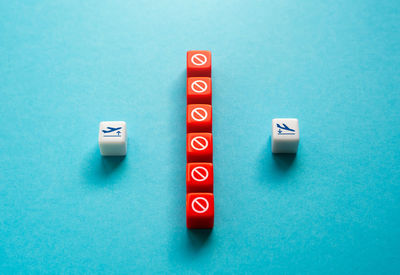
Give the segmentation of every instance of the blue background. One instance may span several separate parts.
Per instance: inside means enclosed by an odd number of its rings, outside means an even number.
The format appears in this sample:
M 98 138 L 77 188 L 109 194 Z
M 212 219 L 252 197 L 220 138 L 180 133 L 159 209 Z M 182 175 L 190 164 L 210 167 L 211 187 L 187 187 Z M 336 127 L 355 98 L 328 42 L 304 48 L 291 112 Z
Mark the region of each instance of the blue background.
M 48 1 L 0 1 L 0 273 L 177 273 L 310 273 L 393 274 L 399 272 L 400 264 L 400 84 L 400 1 L 285 1 L 270 1 Z M 215 229 L 211 232 L 190 232 L 185 227 L 185 108 L 186 50 L 211 49 L 213 57 L 213 112 L 215 183 Z M 301 141 L 297 156 L 272 156 L 270 149 L 271 119 L 277 117 L 299 117 Z M 98 150 L 98 123 L 103 120 L 123 120 L 127 122 L 129 141 L 127 158 L 103 159 Z

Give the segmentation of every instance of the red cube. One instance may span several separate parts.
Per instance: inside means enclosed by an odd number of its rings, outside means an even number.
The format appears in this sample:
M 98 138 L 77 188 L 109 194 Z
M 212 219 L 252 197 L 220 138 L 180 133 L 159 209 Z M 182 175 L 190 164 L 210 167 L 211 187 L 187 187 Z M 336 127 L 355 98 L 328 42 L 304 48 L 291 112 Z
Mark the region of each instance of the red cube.
M 209 229 L 213 228 L 214 220 L 214 197 L 212 193 L 192 193 L 188 194 L 187 193 L 186 204 L 187 228 L 192 229 Z
M 212 85 L 211 78 L 207 77 L 189 77 L 191 78 L 187 78 L 187 103 L 190 104 L 211 104 L 212 100 Z
M 187 193 L 204 192 L 209 193 L 213 193 L 213 163 L 188 163 L 186 171 L 186 181 Z
M 187 131 L 188 133 L 199 132 L 212 132 L 212 109 L 211 105 L 201 104 L 192 104 L 187 106 Z
M 211 52 L 209 51 L 188 51 L 187 54 L 187 77 L 197 76 L 210 77 L 211 77 Z
M 212 133 L 187 133 L 187 162 L 212 162 L 213 156 Z

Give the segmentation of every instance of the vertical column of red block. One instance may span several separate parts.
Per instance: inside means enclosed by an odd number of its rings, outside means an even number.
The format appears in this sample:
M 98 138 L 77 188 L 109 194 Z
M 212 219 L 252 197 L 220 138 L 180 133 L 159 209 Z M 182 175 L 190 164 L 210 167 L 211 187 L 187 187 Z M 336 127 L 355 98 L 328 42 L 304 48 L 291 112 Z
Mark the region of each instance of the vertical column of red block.
M 187 157 L 186 180 L 187 193 L 186 202 L 186 209 L 187 227 L 193 229 L 208 228 L 212 228 L 214 223 L 213 171 L 212 116 L 212 105 L 211 56 L 211 52 L 207 51 L 187 51 L 187 58 Z

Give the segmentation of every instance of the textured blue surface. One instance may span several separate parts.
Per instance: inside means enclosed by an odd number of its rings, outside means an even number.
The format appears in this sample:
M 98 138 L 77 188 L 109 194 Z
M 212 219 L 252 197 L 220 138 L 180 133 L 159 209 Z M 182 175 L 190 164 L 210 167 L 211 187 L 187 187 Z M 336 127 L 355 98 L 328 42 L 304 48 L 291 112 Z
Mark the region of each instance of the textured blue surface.
M 279 1 L 134 1 L 7 1 L 0 3 L 0 273 L 166 273 L 281 273 L 395 274 L 400 270 L 400 75 L 400 1 Z M 215 227 L 212 233 L 187 231 L 185 224 L 185 65 L 186 50 L 207 49 L 213 53 L 213 79 L 215 194 Z M 301 139 L 297 158 L 271 156 L 270 148 L 271 119 L 275 117 L 299 117 Z M 124 159 L 101 159 L 97 145 L 98 123 L 102 120 L 126 120 L 128 129 L 128 156 Z

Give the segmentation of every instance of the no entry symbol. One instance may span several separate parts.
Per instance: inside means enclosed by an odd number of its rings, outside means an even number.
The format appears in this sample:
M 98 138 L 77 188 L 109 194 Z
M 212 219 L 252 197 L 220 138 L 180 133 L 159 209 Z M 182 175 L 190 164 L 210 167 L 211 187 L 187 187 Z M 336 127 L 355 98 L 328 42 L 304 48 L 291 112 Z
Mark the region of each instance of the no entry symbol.
M 191 86 L 192 90 L 197 93 L 202 93 L 206 91 L 208 86 L 206 82 L 202 80 L 197 80 L 193 82 Z
M 208 144 L 208 143 L 207 139 L 201 136 L 196 136 L 198 137 L 193 138 L 191 142 L 191 147 L 196 150 L 199 151 L 201 151 L 207 148 Z
M 191 61 L 194 65 L 199 66 L 204 65 L 207 61 L 207 57 L 205 55 L 201 54 L 196 54 L 192 56 Z
M 195 211 L 197 213 L 203 213 L 207 211 L 209 207 L 209 203 L 208 202 L 205 198 L 201 197 L 197 197 L 197 198 L 193 200 L 191 206 L 194 212 Z
M 207 169 L 201 166 L 198 166 L 194 168 L 191 173 L 191 177 L 195 180 L 200 182 L 205 181 L 208 177 L 209 174 Z
M 203 121 L 207 118 L 208 114 L 206 110 L 203 108 L 200 107 L 193 109 L 191 113 L 191 117 L 196 121 Z

